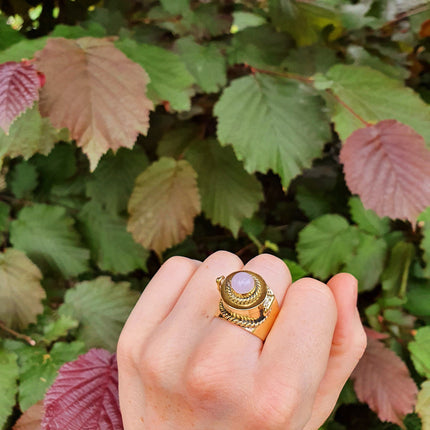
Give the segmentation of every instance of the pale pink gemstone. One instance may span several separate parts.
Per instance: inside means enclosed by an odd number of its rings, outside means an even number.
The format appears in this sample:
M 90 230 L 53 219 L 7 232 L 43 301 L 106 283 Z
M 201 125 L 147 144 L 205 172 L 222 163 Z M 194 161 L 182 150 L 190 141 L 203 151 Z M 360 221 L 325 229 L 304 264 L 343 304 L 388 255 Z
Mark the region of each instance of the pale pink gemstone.
M 235 291 L 236 292 L 240 294 L 246 294 L 250 292 L 254 287 L 254 280 L 251 275 L 245 272 L 237 272 L 232 278 L 231 282 L 231 286 Z

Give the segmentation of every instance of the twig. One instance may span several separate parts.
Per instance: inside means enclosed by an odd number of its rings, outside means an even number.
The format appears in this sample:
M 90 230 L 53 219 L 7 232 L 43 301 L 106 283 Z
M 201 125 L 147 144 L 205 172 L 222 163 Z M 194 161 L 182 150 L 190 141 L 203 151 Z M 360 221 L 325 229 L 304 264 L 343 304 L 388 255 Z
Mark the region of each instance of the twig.
M 250 67 L 250 69 L 253 73 L 257 72 L 260 73 L 265 74 L 282 77 L 286 78 L 300 81 L 308 84 L 312 84 L 313 83 L 313 79 L 296 74 L 287 72 L 279 72 L 256 68 L 254 67 Z
M 394 19 L 383 24 L 382 28 L 388 27 L 411 16 L 424 12 L 430 9 L 430 5 L 428 4 L 423 4 L 418 6 L 407 11 L 401 13 L 395 18 Z
M 0 321 L 0 329 L 1 329 L 19 339 L 21 339 L 25 341 L 32 346 L 34 346 L 36 345 L 36 341 L 30 337 L 26 335 L 19 333 L 12 329 L 6 326 L 3 322 L 4 321 Z

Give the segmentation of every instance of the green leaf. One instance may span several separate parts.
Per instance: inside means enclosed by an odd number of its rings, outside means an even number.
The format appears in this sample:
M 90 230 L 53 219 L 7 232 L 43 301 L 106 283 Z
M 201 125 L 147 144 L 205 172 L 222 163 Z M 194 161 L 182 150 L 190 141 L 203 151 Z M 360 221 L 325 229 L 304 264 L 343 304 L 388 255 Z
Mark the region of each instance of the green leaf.
M 351 30 L 357 30 L 368 26 L 374 28 L 383 25 L 379 23 L 379 20 L 372 16 L 369 16 L 373 1 L 366 1 L 355 4 L 342 4 L 341 9 L 340 7 L 342 23 L 346 29 Z
M 387 62 L 376 56 L 370 54 L 366 49 L 361 46 L 355 45 L 350 45 L 347 49 L 347 57 L 354 65 L 359 66 L 368 66 L 373 69 L 379 71 L 383 73 L 389 77 L 394 79 L 403 80 L 407 79 L 410 74 L 410 71 L 398 65 L 391 64 Z
M 414 340 L 408 344 L 408 348 L 411 354 L 411 358 L 415 368 L 420 375 L 430 378 L 430 326 L 426 326 L 418 329 L 415 336 Z
M 178 39 L 176 43 L 179 53 L 187 68 L 203 91 L 209 93 L 214 92 L 218 92 L 220 88 L 224 87 L 227 83 L 226 68 L 226 60 L 215 44 L 201 45 L 195 42 L 191 37 Z
M 422 232 L 423 238 L 421 242 L 420 247 L 423 252 L 423 258 L 426 264 L 426 265 L 423 271 L 424 276 L 430 279 L 430 207 L 420 215 L 418 219 L 422 228 Z
M 20 368 L 19 401 L 21 410 L 24 411 L 43 398 L 46 392 L 54 381 L 60 367 L 65 363 L 74 360 L 79 355 L 85 352 L 84 343 L 77 341 L 72 343 L 56 342 L 48 353 L 45 349 L 37 346 L 33 347 L 26 346 L 18 352 Z
M 337 38 L 342 34 L 342 24 L 338 13 L 333 9 L 315 4 L 298 2 L 290 0 L 269 0 L 269 12 L 274 24 L 277 28 L 288 32 L 295 38 L 299 46 L 311 45 L 322 39 L 322 34 L 326 34 L 331 41 Z M 327 31 L 321 31 L 327 27 Z
M 11 26 L 7 25 L 5 16 L 0 16 L 0 52 L 11 46 L 15 44 L 23 39 L 23 37 L 18 31 L 14 30 Z M 0 429 L 1 427 L 1 418 L 0 420 Z
M 74 319 L 69 316 L 63 315 L 59 315 L 56 319 L 51 321 L 43 327 L 43 338 L 46 342 L 50 343 L 55 341 L 63 337 L 67 336 L 69 331 L 78 327 L 78 321 Z
M 10 206 L 5 203 L 1 201 L 0 202 L 0 232 L 2 232 L 6 230 L 8 226 L 9 222 L 9 216 Z
M 418 279 L 410 279 L 408 283 L 407 300 L 405 307 L 411 314 L 422 317 L 430 317 L 430 280 Z
M 11 223 L 11 235 L 10 240 L 15 247 L 25 252 L 42 269 L 61 273 L 66 278 L 80 274 L 88 269 L 89 250 L 80 247 L 79 237 L 73 227 L 74 222 L 66 213 L 64 208 L 57 206 L 50 206 L 43 204 L 36 204 L 30 207 L 25 207 L 20 211 L 16 220 Z
M 301 185 L 297 186 L 296 199 L 299 207 L 310 220 L 314 219 L 319 217 L 327 213 L 331 212 L 331 204 L 330 200 L 327 195 L 327 193 L 320 189 L 313 190 Z
M 323 280 L 336 273 L 340 270 L 348 256 L 353 253 L 358 244 L 358 238 L 357 231 L 349 225 L 346 219 L 338 215 L 327 214 L 310 222 L 299 234 L 299 239 L 297 244 L 297 248 L 299 263 L 313 274 Z
M 379 283 L 380 277 L 384 269 L 384 266 L 387 254 L 387 245 L 384 239 L 375 237 L 366 233 L 360 232 L 359 237 L 359 243 L 354 253 L 345 256 L 346 264 L 342 270 L 352 274 L 357 278 L 360 292 L 370 290 L 374 288 Z
M 59 309 L 59 314 L 78 320 L 80 324 L 78 338 L 84 341 L 88 348 L 99 347 L 107 349 L 111 351 L 115 351 L 119 335 L 123 326 L 139 296 L 137 292 L 130 290 L 130 284 L 126 282 L 115 283 L 108 277 L 99 277 L 91 281 L 82 282 L 66 292 L 63 305 Z
M 231 33 L 235 33 L 249 27 L 257 27 L 266 23 L 266 19 L 263 16 L 249 12 L 240 11 L 236 11 L 232 13 L 233 17 L 233 23 L 231 29 Z
M 242 221 L 242 228 L 247 235 L 251 237 L 256 237 L 258 236 L 264 231 L 265 227 L 264 221 L 256 215 L 251 218 L 247 218 Z
M 191 10 L 184 13 L 183 18 L 178 25 L 178 26 L 182 31 L 177 32 L 182 35 L 192 34 L 198 40 L 209 38 L 210 36 L 215 37 L 227 34 L 230 32 L 231 26 L 231 16 L 225 13 L 217 2 L 212 2 L 214 3 L 200 4 L 191 11 Z
M 243 219 L 251 217 L 258 207 L 263 198 L 262 188 L 255 176 L 250 175 L 243 169 L 242 164 L 237 160 L 231 147 L 222 148 L 215 139 L 209 139 L 205 141 L 197 141 L 186 151 L 186 158 L 198 173 L 198 182 L 201 198 L 202 209 L 212 222 L 229 228 L 236 237 Z
M 0 395 L 0 428 L 2 428 L 11 414 L 14 406 L 16 403 L 16 395 L 18 390 L 17 381 L 19 375 L 19 371 L 16 354 L 0 348 L 0 388 L 1 386 Z
M 24 253 L 15 249 L 8 248 L 2 253 L 0 253 L 0 320 L 10 328 L 24 329 L 29 323 L 36 322 L 36 316 L 44 311 L 41 301 L 45 298 L 46 294 L 40 283 L 42 276 L 39 269 L 31 262 Z
M 49 193 L 50 203 L 66 207 L 72 210 L 80 210 L 84 201 L 86 201 L 85 194 L 85 189 L 89 179 L 89 175 L 85 172 L 80 172 L 80 174 L 70 178 L 62 183 L 53 185 Z
M 422 426 L 418 427 L 419 429 L 426 430 L 430 430 L 430 380 L 426 380 L 421 386 L 421 389 L 417 396 L 417 400 L 415 409 L 422 421 Z
M 287 259 L 283 259 L 283 260 L 288 267 L 289 270 L 292 278 L 292 282 L 296 282 L 295 281 L 304 277 L 308 275 L 308 271 L 306 270 L 296 262 L 292 260 Z
M 90 22 L 87 29 L 77 25 L 72 26 L 60 24 L 55 26 L 54 30 L 50 33 L 50 37 L 63 37 L 69 39 L 77 39 L 83 37 L 102 37 L 106 36 L 106 31 L 99 23 L 95 22 Z
M 415 93 L 411 89 L 404 86 L 403 82 L 388 77 L 379 71 L 366 67 L 342 65 L 338 64 L 329 70 L 326 77 L 332 81 L 332 90 L 337 97 L 358 115 L 366 121 L 372 123 L 387 119 L 394 119 L 411 127 L 417 132 L 422 135 L 428 144 L 430 143 L 430 129 L 428 125 L 430 121 L 430 107 Z M 335 124 L 336 129 L 343 141 L 355 130 L 363 127 L 363 123 L 347 109 L 338 102 L 332 118 Z
M 90 16 L 89 26 L 90 25 L 98 24 L 97 25 L 103 28 L 105 34 L 112 35 L 118 35 L 123 28 L 127 27 L 128 23 L 124 15 L 128 12 L 121 7 L 128 4 L 123 2 L 116 2 L 115 6 L 113 4 L 108 8 L 102 7 L 98 7 L 93 10 Z M 96 34 L 95 37 L 99 37 Z
M 160 0 L 162 7 L 168 12 L 175 15 L 180 15 L 190 9 L 190 0 Z
M 171 129 L 164 133 L 161 139 L 158 143 L 157 150 L 157 155 L 160 157 L 171 157 L 177 159 L 181 157 L 189 145 L 194 141 L 195 141 L 199 134 L 199 128 L 192 123 L 188 122 L 179 123 L 179 126 Z
M 10 186 L 11 190 L 16 197 L 21 199 L 29 196 L 36 187 L 38 183 L 38 176 L 37 171 L 35 166 L 24 161 L 16 165 L 15 165 L 11 173 Z
M 415 253 L 414 244 L 401 241 L 394 245 L 391 251 L 388 263 L 381 277 L 382 283 L 382 288 L 387 291 L 403 296 L 406 289 L 410 265 Z
M 145 248 L 152 249 L 159 254 L 170 247 L 179 243 L 192 233 L 194 226 L 194 218 L 201 210 L 200 200 L 196 180 L 197 174 L 188 161 L 184 160 L 177 161 L 171 158 L 163 157 L 146 169 L 136 180 L 135 187 L 129 201 L 128 209 L 130 214 L 128 229 L 132 234 L 135 241 L 142 244 Z
M 55 129 L 47 118 L 42 118 L 36 105 L 33 108 L 29 109 L 16 120 L 13 123 L 7 135 L 0 129 L 0 160 L 6 156 L 13 157 L 23 156 L 26 160 L 36 153 L 41 153 L 47 155 L 52 149 L 57 141 L 68 139 L 68 134 L 66 130 L 59 131 Z
M 83 233 L 90 248 L 93 257 L 100 269 L 114 273 L 120 273 L 125 274 L 138 269 L 146 270 L 146 262 L 150 253 L 134 241 L 131 235 L 126 229 L 126 220 L 115 214 L 106 211 L 97 202 L 93 201 L 86 204 L 79 213 L 79 219 L 82 224 Z
M 38 154 L 31 158 L 30 163 L 35 165 L 39 174 L 40 188 L 43 192 L 48 193 L 55 185 L 62 184 L 68 179 L 75 175 L 77 168 L 75 155 L 76 149 L 72 144 L 61 143 L 56 145 L 54 149 L 46 156 Z
M 359 197 L 351 197 L 349 201 L 350 212 L 353 221 L 358 225 L 360 229 L 370 234 L 378 236 L 382 236 L 386 234 L 390 231 L 390 221 L 388 217 L 380 218 L 374 211 L 365 209 Z
M 219 140 L 223 145 L 232 144 L 239 160 L 243 160 L 245 168 L 250 173 L 257 171 L 265 173 L 270 169 L 281 176 L 284 187 L 305 168 L 310 167 L 313 159 L 320 156 L 325 142 L 329 140 L 331 135 L 328 122 L 323 111 L 323 100 L 302 84 L 261 74 L 235 79 L 223 93 L 213 111 L 218 118 L 218 127 L 217 132 Z
M 178 55 L 157 46 L 145 44 L 139 44 L 133 40 L 129 39 L 123 39 L 116 42 L 116 47 L 122 51 L 132 60 L 141 65 L 149 75 L 150 79 L 148 86 L 148 96 L 156 103 L 164 101 L 168 101 L 173 109 L 180 111 L 189 110 L 191 106 L 190 97 L 191 96 L 190 87 L 194 82 L 193 77 L 188 71 Z
M 141 148 L 137 147 L 131 150 L 121 148 L 116 154 L 110 152 L 102 157 L 96 169 L 87 183 L 86 190 L 87 196 L 93 201 L 100 204 L 104 208 L 111 214 L 118 214 L 125 211 L 127 207 L 127 203 L 132 191 L 136 177 L 148 166 L 148 160 L 144 152 Z
M 292 45 L 292 40 L 288 35 L 276 32 L 271 25 L 264 25 L 257 27 L 253 27 L 247 28 L 235 34 L 232 39 L 231 45 L 228 49 L 228 60 L 231 65 L 244 63 L 255 67 L 276 66 L 281 64 Z
M 18 62 L 24 59 L 32 59 L 36 51 L 41 50 L 45 45 L 48 39 L 46 36 L 41 38 L 31 39 L 25 39 L 17 42 L 6 49 L 0 52 L 0 64 L 5 62 L 12 61 L 16 61 Z
M 338 62 L 336 51 L 323 45 L 313 45 L 290 50 L 288 55 L 282 63 L 282 66 L 286 67 L 289 72 L 296 73 L 303 76 L 312 76 L 317 73 L 326 73 L 332 66 Z M 306 61 L 302 60 L 306 57 Z

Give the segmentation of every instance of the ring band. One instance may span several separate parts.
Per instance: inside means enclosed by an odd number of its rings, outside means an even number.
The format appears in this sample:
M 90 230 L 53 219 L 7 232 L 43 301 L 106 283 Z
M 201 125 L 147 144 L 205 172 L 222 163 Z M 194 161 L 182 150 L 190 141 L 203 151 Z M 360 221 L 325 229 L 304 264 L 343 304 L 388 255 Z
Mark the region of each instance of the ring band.
M 261 276 L 251 271 L 238 271 L 232 273 L 226 277 L 220 276 L 216 280 L 221 296 L 219 304 L 219 317 L 243 328 L 249 332 L 255 335 L 264 341 L 268 334 L 279 312 L 279 306 L 276 298 L 273 292 L 267 285 Z

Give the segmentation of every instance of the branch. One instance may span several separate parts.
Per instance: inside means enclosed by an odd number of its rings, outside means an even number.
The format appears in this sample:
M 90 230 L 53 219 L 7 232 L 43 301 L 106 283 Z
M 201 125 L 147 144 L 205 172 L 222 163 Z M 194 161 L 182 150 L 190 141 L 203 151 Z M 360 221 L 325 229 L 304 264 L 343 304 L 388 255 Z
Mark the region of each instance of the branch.
M 25 341 L 32 346 L 34 346 L 36 345 L 36 341 L 30 337 L 26 335 L 19 333 L 11 329 L 5 325 L 3 321 L 0 320 L 0 329 L 10 334 L 19 339 L 21 339 Z

